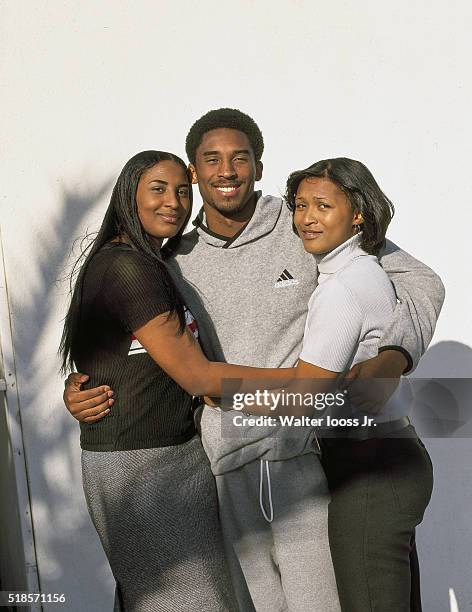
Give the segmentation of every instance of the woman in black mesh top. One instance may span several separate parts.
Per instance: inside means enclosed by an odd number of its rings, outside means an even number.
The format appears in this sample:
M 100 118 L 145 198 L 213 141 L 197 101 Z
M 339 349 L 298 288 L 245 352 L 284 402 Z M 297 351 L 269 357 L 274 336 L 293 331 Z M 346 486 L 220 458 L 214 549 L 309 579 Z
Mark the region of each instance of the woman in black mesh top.
M 115 403 L 102 420 L 91 418 L 81 422 L 83 484 L 89 511 L 117 581 L 116 600 L 117 609 L 145 612 L 153 610 L 223 612 L 237 609 L 222 547 L 214 482 L 206 456 L 195 430 L 191 412 L 192 395 L 220 395 L 222 378 L 261 376 L 262 370 L 207 361 L 195 339 L 196 323 L 184 305 L 162 259 L 177 245 L 191 211 L 191 182 L 184 162 L 173 154 L 146 150 L 128 161 L 117 180 L 101 229 L 91 245 L 80 269 L 65 322 L 61 345 L 64 371 L 73 365 L 90 375 L 88 388 L 105 383 L 115 390 Z M 161 250 L 162 241 L 171 238 Z M 274 375 L 280 377 L 281 371 L 274 370 Z

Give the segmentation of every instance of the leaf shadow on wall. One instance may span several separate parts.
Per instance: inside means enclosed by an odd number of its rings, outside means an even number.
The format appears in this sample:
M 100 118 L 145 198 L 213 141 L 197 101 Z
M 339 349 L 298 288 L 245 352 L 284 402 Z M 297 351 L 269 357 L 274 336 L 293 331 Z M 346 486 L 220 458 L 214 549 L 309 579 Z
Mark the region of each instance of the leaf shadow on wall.
M 85 219 L 111 191 L 112 178 L 79 192 L 63 187 L 61 202 L 54 217 L 47 217 L 48 206 L 44 206 L 46 222 L 39 235 L 36 250 L 34 285 L 27 296 L 11 300 L 13 332 L 24 444 L 32 509 L 32 516 L 40 584 L 44 591 L 65 593 L 69 610 L 102 610 L 104 593 L 108 581 L 109 598 L 113 595 L 108 566 L 86 510 L 81 487 L 78 425 L 68 414 L 62 402 L 62 385 L 57 354 L 54 350 L 58 346 L 64 311 L 58 314 L 57 299 L 68 292 L 68 285 L 64 280 L 64 266 L 69 257 L 71 246 L 75 239 L 85 235 Z M 97 608 L 89 608 L 88 599 L 97 601 Z M 14 275 L 9 281 L 10 286 L 16 282 Z M 51 336 L 57 337 L 57 342 L 51 341 Z

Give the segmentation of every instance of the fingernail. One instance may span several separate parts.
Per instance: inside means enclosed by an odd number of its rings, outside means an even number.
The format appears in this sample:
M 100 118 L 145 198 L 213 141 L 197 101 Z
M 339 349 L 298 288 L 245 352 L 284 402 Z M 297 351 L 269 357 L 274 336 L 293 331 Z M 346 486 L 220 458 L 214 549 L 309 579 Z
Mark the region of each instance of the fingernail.
M 110 387 L 106 386 L 103 387 L 103 392 L 106 392 L 110 390 Z
M 114 399 L 110 399 L 109 401 L 108 399 L 109 406 L 113 405 L 114 401 Z
M 109 390 L 107 394 L 108 394 L 108 397 L 112 397 L 114 393 L 112 390 Z
M 105 411 L 105 415 L 106 414 L 110 412 L 110 409 L 106 409 Z

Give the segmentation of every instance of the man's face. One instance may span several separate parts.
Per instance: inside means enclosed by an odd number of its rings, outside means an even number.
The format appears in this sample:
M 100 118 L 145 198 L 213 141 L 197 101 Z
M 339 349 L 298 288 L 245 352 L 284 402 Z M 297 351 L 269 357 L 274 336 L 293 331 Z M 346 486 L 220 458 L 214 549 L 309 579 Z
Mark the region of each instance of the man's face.
M 254 184 L 262 177 L 262 162 L 256 162 L 252 148 L 248 138 L 243 132 L 234 129 L 218 128 L 205 133 L 197 149 L 195 166 L 189 165 L 194 177 L 194 183 L 198 182 L 199 190 L 205 204 L 215 209 L 224 216 L 230 217 L 237 216 L 252 200 L 254 193 Z

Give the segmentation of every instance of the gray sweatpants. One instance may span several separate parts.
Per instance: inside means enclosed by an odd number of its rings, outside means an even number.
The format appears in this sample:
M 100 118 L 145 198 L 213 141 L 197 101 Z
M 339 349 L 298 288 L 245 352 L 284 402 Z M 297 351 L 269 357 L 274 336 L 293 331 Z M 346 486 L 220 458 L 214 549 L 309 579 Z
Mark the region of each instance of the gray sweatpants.
M 328 540 L 328 509 L 329 497 L 326 478 L 317 455 L 310 453 L 287 460 L 267 462 L 254 461 L 238 469 L 216 477 L 223 535 L 240 608 L 242 612 L 283 612 L 339 612 L 340 608 Z M 264 516 L 260 501 L 261 467 L 263 488 L 262 502 L 267 518 L 274 518 L 270 523 Z

